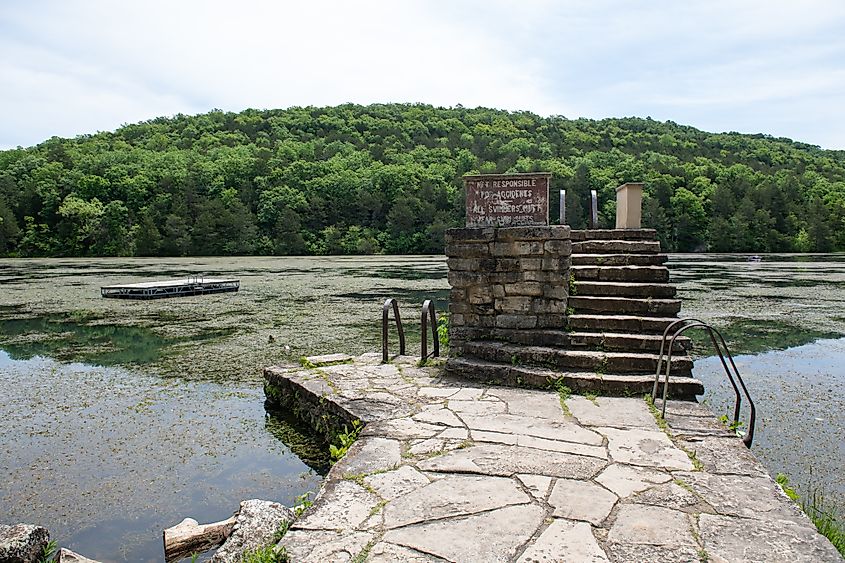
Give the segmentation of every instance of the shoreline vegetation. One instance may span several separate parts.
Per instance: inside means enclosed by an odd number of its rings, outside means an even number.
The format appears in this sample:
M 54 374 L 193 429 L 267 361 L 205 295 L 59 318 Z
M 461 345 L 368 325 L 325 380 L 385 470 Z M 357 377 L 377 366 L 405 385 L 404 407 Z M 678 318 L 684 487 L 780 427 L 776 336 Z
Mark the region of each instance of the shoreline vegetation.
M 845 250 L 845 153 L 764 135 L 709 133 L 675 123 L 636 118 L 589 120 L 478 108 L 446 108 L 415 104 L 347 105 L 332 107 L 297 107 L 281 110 L 212 111 L 202 115 L 159 118 L 73 139 L 52 138 L 34 147 L 0 151 L 0 256 L 21 257 L 408 254 L 441 254 L 444 229 L 464 224 L 463 174 L 551 171 L 550 215 L 557 218 L 558 192 L 566 189 L 568 221 L 575 229 L 585 227 L 590 189 L 599 192 L 599 226 L 612 226 L 615 215 L 615 187 L 627 181 L 645 181 L 644 225 L 658 229 L 664 251 L 757 252 L 828 252 Z

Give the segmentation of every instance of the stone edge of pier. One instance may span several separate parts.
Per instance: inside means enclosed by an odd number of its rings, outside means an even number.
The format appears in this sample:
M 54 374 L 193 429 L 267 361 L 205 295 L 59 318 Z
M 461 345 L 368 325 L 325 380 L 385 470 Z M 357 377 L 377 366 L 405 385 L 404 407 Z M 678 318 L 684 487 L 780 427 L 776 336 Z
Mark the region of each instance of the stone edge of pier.
M 350 429 L 356 419 L 365 425 L 358 439 L 328 474 L 311 507 L 303 513 L 277 545 L 294 561 L 533 561 L 565 555 L 576 560 L 611 561 L 843 561 L 838 553 L 780 488 L 737 436 L 726 429 L 706 406 L 688 402 L 668 402 L 666 421 L 656 417 L 645 400 L 635 398 L 560 396 L 555 392 L 486 386 L 443 376 L 440 367 L 418 367 L 416 358 L 399 357 L 384 365 L 377 354 L 309 359 L 308 367 L 271 367 L 264 370 L 268 400 L 289 410 L 329 440 Z

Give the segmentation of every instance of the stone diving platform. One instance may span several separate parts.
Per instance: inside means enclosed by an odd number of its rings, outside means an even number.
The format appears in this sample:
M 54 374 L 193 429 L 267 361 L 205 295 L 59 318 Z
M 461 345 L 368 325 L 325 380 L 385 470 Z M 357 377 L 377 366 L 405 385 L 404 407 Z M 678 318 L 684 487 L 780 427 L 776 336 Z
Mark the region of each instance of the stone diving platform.
M 417 358 L 399 357 L 383 365 L 379 353 L 355 357 L 336 355 L 309 358 L 304 367 L 269 367 L 264 372 L 267 400 L 290 410 L 332 441 L 358 419 L 365 425 L 345 456 L 332 467 L 312 505 L 293 523 L 278 545 L 295 562 L 372 561 L 436 562 L 643 561 L 710 561 L 825 562 L 843 561 L 836 550 L 784 493 L 737 435 L 723 426 L 706 406 L 686 401 L 668 401 L 665 421 L 643 397 L 571 396 L 566 388 L 544 390 L 490 386 L 445 376 L 441 366 L 418 367 Z
M 239 279 L 218 279 L 199 277 L 192 277 L 187 279 L 145 282 L 130 284 L 122 284 L 105 286 L 101 287 L 101 296 L 105 298 L 138 299 L 154 299 L 231 292 L 237 292 L 239 288 Z

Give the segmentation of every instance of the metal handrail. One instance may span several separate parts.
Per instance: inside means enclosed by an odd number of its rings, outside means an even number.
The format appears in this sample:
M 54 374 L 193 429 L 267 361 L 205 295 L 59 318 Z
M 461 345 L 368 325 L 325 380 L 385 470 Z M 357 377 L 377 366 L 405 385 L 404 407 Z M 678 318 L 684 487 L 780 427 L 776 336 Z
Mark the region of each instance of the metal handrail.
M 388 326 L 389 310 L 391 305 L 394 313 L 394 318 L 399 336 L 400 355 L 405 355 L 405 338 L 398 305 L 397 301 L 393 298 L 388 298 L 383 305 L 382 326 L 382 363 L 388 363 Z
M 708 334 L 715 350 L 719 357 L 726 374 L 735 392 L 734 425 L 738 425 L 742 401 L 742 397 L 736 383 L 738 381 L 749 404 L 749 418 L 748 431 L 743 438 L 745 445 L 750 448 L 753 441 L 756 418 L 756 408 L 744 382 L 738 370 L 724 338 L 718 330 L 698 319 L 686 318 L 671 322 L 664 331 L 655 376 L 652 397 L 656 397 L 657 393 L 665 345 L 671 330 L 676 326 L 681 325 L 672 335 L 667 353 L 667 359 L 662 399 L 662 416 L 665 416 L 671 365 L 672 353 L 677 337 L 690 329 L 697 328 L 705 330 Z M 732 370 L 728 366 L 725 359 L 726 354 Z
M 429 356 L 427 349 L 427 341 L 428 323 L 430 319 L 433 347 L 432 357 L 439 357 L 439 347 L 438 328 L 435 308 L 431 300 L 425 300 L 422 306 L 421 319 L 421 360 L 425 361 Z
M 701 320 L 690 318 L 683 318 L 674 321 L 668 325 L 664 330 L 662 337 L 659 355 L 657 365 L 657 370 L 655 376 L 655 381 L 653 386 L 652 395 L 653 399 L 657 397 L 659 379 L 659 375 L 661 370 L 664 352 L 664 349 L 670 330 L 680 324 L 687 324 L 692 322 L 701 323 Z

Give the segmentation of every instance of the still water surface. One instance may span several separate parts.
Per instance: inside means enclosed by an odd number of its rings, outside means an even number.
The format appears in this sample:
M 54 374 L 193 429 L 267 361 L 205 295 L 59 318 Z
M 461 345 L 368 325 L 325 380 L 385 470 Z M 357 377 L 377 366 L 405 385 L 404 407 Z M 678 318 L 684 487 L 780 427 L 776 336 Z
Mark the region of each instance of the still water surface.
M 26 521 L 45 525 L 62 545 L 103 561 L 160 561 L 160 531 L 189 515 L 203 522 L 227 518 L 244 498 L 267 498 L 291 505 L 298 495 L 318 487 L 326 463 L 319 441 L 282 415 L 264 410 L 260 376 L 263 365 L 296 361 L 304 354 L 341 351 L 357 353 L 379 349 L 381 303 L 389 296 L 399 298 L 408 328 L 410 354 L 419 347 L 418 306 L 431 297 L 443 311 L 449 293 L 443 256 L 401 257 L 0 260 L 0 418 L 5 424 L 0 440 L 0 474 L 0 505 L 3 521 Z M 845 403 L 845 279 L 845 256 L 766 256 L 759 265 L 734 256 L 673 255 L 669 264 L 684 301 L 683 314 L 710 320 L 725 331 L 758 405 L 760 420 L 754 450 L 773 472 L 788 471 L 799 488 L 812 480 L 825 486 L 845 506 L 843 412 Z M 140 302 L 101 299 L 100 285 L 189 276 L 199 274 L 241 278 L 240 293 Z M 711 358 L 698 360 L 695 374 L 705 381 L 708 401 L 718 413 L 729 411 L 727 390 Z

